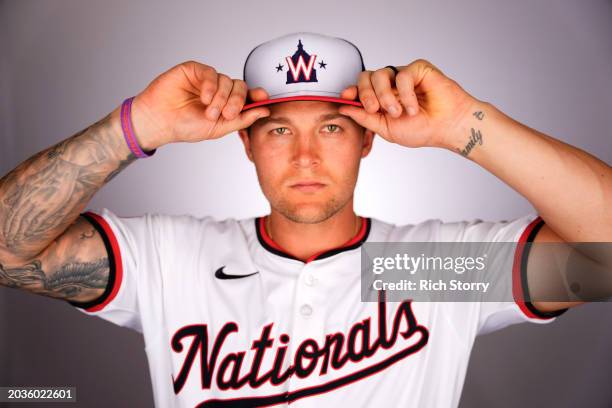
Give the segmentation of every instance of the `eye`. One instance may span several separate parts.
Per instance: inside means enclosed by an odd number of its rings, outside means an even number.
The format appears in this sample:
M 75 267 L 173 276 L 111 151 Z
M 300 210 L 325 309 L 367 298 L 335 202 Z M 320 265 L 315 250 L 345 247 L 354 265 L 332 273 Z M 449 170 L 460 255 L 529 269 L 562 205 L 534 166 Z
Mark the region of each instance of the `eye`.
M 282 135 L 287 134 L 288 128 L 286 127 L 280 127 L 272 130 L 273 133 L 277 135 Z
M 327 124 L 329 125 L 325 125 L 326 130 L 330 133 L 338 133 L 340 130 L 341 129 L 340 126 L 333 124 Z

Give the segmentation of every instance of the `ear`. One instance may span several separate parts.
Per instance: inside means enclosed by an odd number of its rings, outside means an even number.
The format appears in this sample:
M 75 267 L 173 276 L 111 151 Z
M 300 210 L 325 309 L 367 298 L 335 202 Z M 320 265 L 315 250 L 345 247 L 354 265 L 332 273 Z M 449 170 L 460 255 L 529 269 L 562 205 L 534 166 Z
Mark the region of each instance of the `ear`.
M 361 157 L 363 158 L 367 156 L 370 152 L 371 151 L 375 134 L 374 132 L 368 129 L 365 129 L 363 134 L 362 153 Z
M 238 133 L 244 145 L 245 151 L 248 158 L 252 163 L 253 161 L 253 155 L 251 149 L 251 141 L 247 130 L 246 129 L 242 129 L 238 131 Z

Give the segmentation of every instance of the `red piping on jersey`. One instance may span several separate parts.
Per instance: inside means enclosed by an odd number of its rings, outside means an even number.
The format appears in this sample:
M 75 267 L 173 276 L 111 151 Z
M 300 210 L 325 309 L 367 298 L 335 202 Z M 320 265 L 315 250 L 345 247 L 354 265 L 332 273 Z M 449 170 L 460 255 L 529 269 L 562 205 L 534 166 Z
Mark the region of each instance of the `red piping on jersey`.
M 304 262 L 307 263 L 313 261 L 319 256 L 330 251 L 338 250 L 352 245 L 362 240 L 366 233 L 367 229 L 367 222 L 366 218 L 360 216 L 361 224 L 360 229 L 354 237 L 340 246 L 333 248 L 320 251 L 307 258 Z M 288 255 L 296 259 L 299 259 L 272 240 L 272 239 L 268 234 L 265 227 L 265 221 L 269 216 L 260 217 L 258 226 L 261 236 L 267 244 L 275 249 Z
M 92 212 L 85 212 L 87 214 L 95 219 L 103 229 L 110 243 L 112 250 L 112 254 L 107 254 L 112 257 L 113 255 L 115 267 L 115 278 L 113 287 L 108 297 L 101 304 L 84 309 L 89 312 L 95 312 L 101 310 L 115 298 L 121 286 L 123 274 L 122 265 L 122 259 L 120 249 L 115 235 L 108 223 L 104 218 Z
M 544 317 L 533 313 L 527 306 L 525 302 L 526 292 L 522 282 L 522 274 L 527 272 L 522 270 L 523 264 L 522 259 L 525 251 L 525 247 L 528 241 L 528 237 L 536 226 L 543 222 L 541 217 L 537 216 L 525 229 L 519 238 L 515 252 L 512 276 L 512 291 L 514 300 L 525 315 L 531 318 L 537 318 L 546 320 L 551 317 Z

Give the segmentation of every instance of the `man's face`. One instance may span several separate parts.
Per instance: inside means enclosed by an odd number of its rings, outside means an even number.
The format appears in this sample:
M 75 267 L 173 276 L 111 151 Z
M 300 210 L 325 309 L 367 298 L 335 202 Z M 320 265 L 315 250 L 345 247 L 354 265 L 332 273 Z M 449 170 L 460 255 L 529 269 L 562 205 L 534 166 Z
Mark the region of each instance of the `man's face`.
M 361 158 L 367 156 L 372 146 L 373 133 L 360 127 L 351 118 L 338 114 L 338 105 L 330 102 L 312 101 L 293 101 L 269 105 L 271 115 L 255 122 L 250 128 L 250 135 L 246 129 L 239 132 L 248 157 L 255 165 L 260 185 L 272 208 L 294 222 L 307 223 L 317 223 L 328 219 L 348 204 L 352 204 L 352 200 Z

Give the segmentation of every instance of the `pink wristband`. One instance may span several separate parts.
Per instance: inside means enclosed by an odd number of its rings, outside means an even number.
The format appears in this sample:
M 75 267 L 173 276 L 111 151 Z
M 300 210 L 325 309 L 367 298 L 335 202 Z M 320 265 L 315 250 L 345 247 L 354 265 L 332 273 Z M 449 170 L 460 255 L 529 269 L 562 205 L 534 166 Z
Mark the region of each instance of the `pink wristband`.
M 131 119 L 131 107 L 134 97 L 130 97 L 125 100 L 122 104 L 121 109 L 121 124 L 125 140 L 129 148 L 134 155 L 139 158 L 146 158 L 151 156 L 155 154 L 156 149 L 148 152 L 143 151 L 139 145 L 134 135 Z

